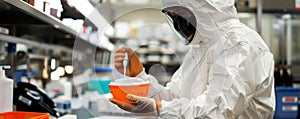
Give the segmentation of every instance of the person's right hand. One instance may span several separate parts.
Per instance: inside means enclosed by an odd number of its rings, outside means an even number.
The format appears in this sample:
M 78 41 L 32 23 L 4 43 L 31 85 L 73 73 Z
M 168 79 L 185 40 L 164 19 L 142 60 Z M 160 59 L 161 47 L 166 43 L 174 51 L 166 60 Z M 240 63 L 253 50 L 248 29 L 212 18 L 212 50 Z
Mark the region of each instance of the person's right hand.
M 135 77 L 143 71 L 143 67 L 136 53 L 130 48 L 126 47 L 122 47 L 122 48 L 117 49 L 114 58 L 114 65 L 117 71 L 121 73 L 122 74 L 124 73 L 123 60 L 125 56 L 125 52 L 128 52 L 128 59 L 129 59 L 126 70 L 126 75 L 131 77 Z

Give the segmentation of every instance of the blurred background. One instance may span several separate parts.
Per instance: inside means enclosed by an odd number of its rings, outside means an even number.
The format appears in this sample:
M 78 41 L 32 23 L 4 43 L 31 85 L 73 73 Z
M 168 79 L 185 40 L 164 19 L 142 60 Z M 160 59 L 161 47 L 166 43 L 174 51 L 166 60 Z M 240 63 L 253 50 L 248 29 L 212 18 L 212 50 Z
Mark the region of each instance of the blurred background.
M 109 91 L 103 82 L 110 82 L 122 77 L 122 74 L 116 72 L 113 66 L 113 57 L 115 49 L 125 46 L 133 48 L 138 55 L 145 68 L 146 72 L 156 77 L 161 85 L 164 85 L 171 80 L 172 75 L 180 65 L 185 54 L 188 49 L 173 33 L 166 22 L 161 12 L 161 0 L 0 0 L 0 66 L 11 66 L 5 69 L 6 77 L 14 80 L 14 90 L 25 87 L 18 86 L 19 82 L 29 83 L 44 91 L 45 95 L 44 98 L 48 98 L 53 101 L 56 106 L 50 109 L 45 109 L 45 112 L 55 115 L 50 112 L 54 110 L 61 115 L 75 115 L 79 118 L 107 118 L 106 116 L 115 116 L 132 117 L 129 113 L 125 112 L 110 104 L 107 99 L 111 97 Z M 293 117 L 298 115 L 298 89 L 300 81 L 300 39 L 299 35 L 300 23 L 300 0 L 234 0 L 236 5 L 240 21 L 255 30 L 261 35 L 273 54 L 275 63 L 274 77 L 275 77 L 275 87 L 284 87 L 276 92 L 278 94 L 283 97 L 278 97 L 276 115 L 290 115 Z M 18 97 L 26 94 L 18 93 L 14 93 L 14 110 L 33 111 L 36 110 L 24 109 L 20 108 L 20 101 Z M 284 106 L 284 102 L 279 102 L 286 97 L 292 97 L 292 101 L 293 105 Z M 49 103 L 38 101 L 39 105 L 50 105 Z M 282 90 L 289 92 L 287 94 L 281 95 Z

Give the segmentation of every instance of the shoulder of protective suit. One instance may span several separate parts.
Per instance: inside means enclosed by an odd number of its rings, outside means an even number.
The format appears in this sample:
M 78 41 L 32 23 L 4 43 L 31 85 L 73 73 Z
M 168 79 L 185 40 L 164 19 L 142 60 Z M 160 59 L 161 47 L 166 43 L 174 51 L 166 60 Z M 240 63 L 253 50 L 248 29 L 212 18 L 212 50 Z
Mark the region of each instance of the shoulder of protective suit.
M 232 28 L 226 32 L 224 34 L 219 41 L 221 42 L 218 42 L 222 44 L 224 49 L 229 49 L 235 46 L 240 45 L 245 45 L 249 44 L 249 39 L 247 35 L 247 33 L 248 33 L 250 32 L 246 29 L 242 27 L 235 27 L 237 28 Z

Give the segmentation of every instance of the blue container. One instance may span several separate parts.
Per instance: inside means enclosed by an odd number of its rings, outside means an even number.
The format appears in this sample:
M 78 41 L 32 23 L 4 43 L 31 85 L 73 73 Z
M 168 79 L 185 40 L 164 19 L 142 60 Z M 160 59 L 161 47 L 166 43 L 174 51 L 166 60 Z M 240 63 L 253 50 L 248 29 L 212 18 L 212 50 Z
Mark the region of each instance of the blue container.
M 94 68 L 93 71 L 95 73 L 112 73 L 112 69 L 108 68 Z
M 89 87 L 90 85 L 90 90 L 95 90 L 100 94 L 106 94 L 110 92 L 110 88 L 108 86 L 111 81 L 113 78 L 112 73 L 112 69 L 108 68 L 95 68 L 94 70 L 93 68 L 93 73 L 90 77 L 90 82 Z
M 112 80 L 105 80 L 97 79 L 93 79 L 91 80 L 90 81 L 90 90 L 95 90 L 100 94 L 106 94 L 110 92 L 110 88 L 108 86 L 111 81 Z
M 297 118 L 298 108 L 298 101 L 300 88 L 286 87 L 278 87 L 274 88 L 276 89 L 275 96 L 276 94 L 276 107 L 275 114 L 274 118 L 277 119 L 295 119 Z

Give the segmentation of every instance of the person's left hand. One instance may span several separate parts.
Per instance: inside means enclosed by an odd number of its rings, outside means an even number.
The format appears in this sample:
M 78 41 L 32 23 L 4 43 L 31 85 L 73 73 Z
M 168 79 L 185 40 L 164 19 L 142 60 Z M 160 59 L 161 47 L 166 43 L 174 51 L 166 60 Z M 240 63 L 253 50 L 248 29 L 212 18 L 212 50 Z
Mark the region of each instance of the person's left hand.
M 158 108 L 157 110 L 157 104 L 155 103 L 159 103 L 158 106 L 162 106 L 161 105 L 159 101 L 155 101 L 154 99 L 146 97 L 141 97 L 130 94 L 128 94 L 127 97 L 128 100 L 134 103 L 132 104 L 131 104 L 114 99 L 109 99 L 111 102 L 115 104 L 122 109 L 133 113 L 136 115 L 151 116 L 158 116 L 159 110 Z

